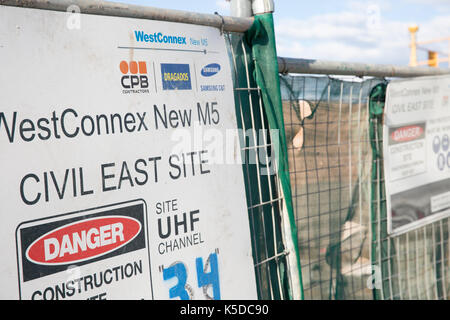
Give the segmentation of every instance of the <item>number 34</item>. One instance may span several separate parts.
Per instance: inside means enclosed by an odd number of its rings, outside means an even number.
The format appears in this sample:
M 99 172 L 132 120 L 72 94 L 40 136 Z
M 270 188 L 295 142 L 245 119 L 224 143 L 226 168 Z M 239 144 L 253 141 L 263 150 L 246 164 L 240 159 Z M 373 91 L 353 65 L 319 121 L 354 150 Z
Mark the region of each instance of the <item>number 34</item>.
M 212 286 L 213 292 L 213 300 L 220 300 L 220 287 L 219 280 L 218 259 L 216 253 L 211 253 L 209 257 L 205 268 L 201 257 L 197 257 L 195 260 L 197 277 L 197 282 L 198 288 Z M 187 273 L 185 265 L 181 262 L 179 262 L 169 267 L 163 269 L 163 279 L 166 281 L 173 278 L 178 278 L 178 283 L 169 290 L 169 297 L 174 298 L 178 297 L 182 300 L 189 300 L 190 298 L 189 294 L 186 289 L 187 285 Z M 205 272 L 209 261 L 210 272 Z M 206 296 L 206 290 L 204 290 L 205 294 Z

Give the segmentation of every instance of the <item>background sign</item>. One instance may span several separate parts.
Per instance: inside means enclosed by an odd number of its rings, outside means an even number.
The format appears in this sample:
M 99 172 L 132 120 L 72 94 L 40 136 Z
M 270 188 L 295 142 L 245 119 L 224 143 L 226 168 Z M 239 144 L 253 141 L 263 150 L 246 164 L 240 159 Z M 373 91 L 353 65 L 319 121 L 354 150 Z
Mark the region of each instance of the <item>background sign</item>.
M 231 72 L 224 38 L 216 28 L 124 18 L 81 15 L 77 25 L 69 24 L 70 13 L 0 6 L 0 84 L 2 95 L 0 103 L 0 161 L 1 165 L 0 196 L 1 299 L 257 299 L 244 184 L 239 149 Z M 217 151 L 226 145 L 232 146 L 223 153 Z
M 408 80 L 393 81 L 388 84 L 385 111 L 384 136 L 384 167 L 385 171 L 388 215 L 388 228 L 391 233 L 401 233 L 437 220 L 450 215 L 450 151 L 449 147 L 450 127 L 450 107 L 449 103 L 450 87 L 450 76 L 440 76 L 438 77 L 425 77 Z

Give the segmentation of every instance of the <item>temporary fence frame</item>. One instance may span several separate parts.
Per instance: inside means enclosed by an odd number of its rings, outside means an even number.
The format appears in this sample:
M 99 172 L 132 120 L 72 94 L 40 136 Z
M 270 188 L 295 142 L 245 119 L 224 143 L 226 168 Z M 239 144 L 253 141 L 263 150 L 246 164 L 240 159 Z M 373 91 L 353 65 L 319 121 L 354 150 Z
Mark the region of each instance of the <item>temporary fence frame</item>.
M 246 187 L 254 257 L 255 271 L 258 287 L 258 297 L 262 299 L 288 299 L 294 293 L 282 288 L 289 284 L 284 283 L 282 274 L 288 270 L 281 270 L 280 265 L 286 265 L 286 260 L 290 253 L 289 247 L 284 245 L 280 249 L 279 237 L 282 232 L 281 225 L 277 223 L 283 210 L 283 197 L 279 180 L 272 175 L 266 174 L 260 174 L 263 166 L 272 162 L 268 150 L 274 149 L 274 144 L 271 140 L 270 134 L 266 136 L 269 130 L 264 112 L 261 91 L 252 77 L 254 66 L 251 59 L 251 52 L 243 37 L 235 34 L 227 34 L 227 38 L 230 45 L 235 85 L 236 112 L 240 129 L 251 135 L 247 141 L 246 136 L 242 141 L 242 151 L 244 162 L 244 174 L 246 181 Z M 274 162 L 275 172 L 278 170 L 276 162 Z M 270 231 L 259 233 L 255 230 L 262 230 Z M 259 243 L 262 248 L 257 248 Z
M 209 26 L 217 28 L 222 32 L 226 32 L 230 44 L 231 33 L 237 33 L 244 41 L 238 40 L 244 58 L 243 79 L 236 77 L 235 81 L 243 80 L 243 85 L 235 87 L 235 96 L 238 102 L 241 97 L 240 93 L 246 93 L 251 113 L 241 111 L 243 103 L 236 103 L 237 115 L 251 121 L 253 133 L 257 130 L 267 131 L 263 135 L 263 142 L 254 140 L 256 144 L 252 145 L 246 144 L 240 149 L 244 155 L 251 150 L 258 150 L 256 166 L 260 163 L 267 163 L 269 155 L 274 146 L 271 142 L 272 136 L 264 136 L 268 131 L 267 120 L 263 107 L 260 88 L 256 85 L 253 74 L 248 68 L 253 62 L 252 56 L 243 33 L 253 25 L 254 18 L 244 18 L 224 17 L 218 14 L 201 14 L 175 10 L 169 10 L 143 6 L 130 5 L 101 1 L 34 0 L 26 1 L 12 0 L 0 0 L 0 5 L 36 9 L 74 13 L 156 20 Z M 258 298 L 263 299 L 278 299 L 301 298 L 299 285 L 292 285 L 292 280 L 299 282 L 298 270 L 290 271 L 290 265 L 295 269 L 295 264 L 285 262 L 290 259 L 296 260 L 297 253 L 289 247 L 297 245 L 292 241 L 289 242 L 290 231 L 285 235 L 286 222 L 281 215 L 284 198 L 279 182 L 274 175 L 262 175 L 257 167 L 256 181 L 246 180 L 246 188 L 255 182 L 256 190 L 251 191 L 259 196 L 256 201 L 249 201 L 248 205 L 250 224 L 253 229 L 252 239 L 254 262 L 258 291 Z M 262 232 L 256 233 L 255 220 L 261 219 L 259 227 Z M 249 166 L 247 162 L 243 168 L 245 174 L 249 174 Z M 232 59 L 232 69 L 236 70 L 236 60 Z M 269 200 L 263 200 L 264 196 L 269 196 Z M 274 164 L 276 173 L 277 167 L 276 160 Z M 269 180 L 264 183 L 263 178 Z M 232 56 L 236 57 L 235 51 Z M 277 76 L 277 72 L 272 75 Z M 261 157 L 266 159 L 261 161 Z
M 274 250 L 272 256 L 256 257 L 255 262 L 255 269 L 267 264 L 267 288 L 262 288 L 264 280 L 261 273 L 256 272 L 259 279 L 259 288 L 258 297 L 272 299 L 303 298 L 301 279 L 301 270 L 296 270 L 295 257 L 296 243 L 293 244 L 289 234 L 294 231 L 289 229 L 289 213 L 285 212 L 285 194 L 278 177 L 275 182 L 269 180 L 264 191 L 258 176 L 257 188 L 256 192 L 259 193 L 259 203 L 248 203 L 249 219 L 254 213 L 253 209 L 270 205 L 272 225 L 274 236 L 282 231 L 283 247 L 279 252 L 276 236 L 272 237 Z M 81 13 L 88 14 L 156 20 L 202 25 L 218 28 L 223 32 L 227 32 L 228 43 L 231 45 L 234 32 L 241 36 L 254 25 L 255 17 L 230 17 L 217 14 L 204 14 L 175 10 L 170 10 L 151 7 L 101 1 L 81 0 L 77 1 L 65 0 L 0 0 L 0 5 L 67 12 L 70 6 L 75 5 L 79 8 Z M 342 75 L 350 75 L 359 77 L 370 76 L 386 78 L 393 77 L 411 77 L 450 74 L 449 69 L 405 67 L 387 65 L 376 65 L 278 57 L 277 61 L 279 73 Z M 246 78 L 242 80 L 245 85 L 235 87 L 237 115 L 241 117 L 240 123 L 244 123 L 243 118 L 248 116 L 250 121 L 254 121 L 255 117 L 254 113 L 246 114 L 242 106 L 241 92 L 246 92 L 252 112 L 258 112 L 261 129 L 270 129 L 265 120 L 267 116 L 261 94 L 261 88 L 254 81 L 253 76 L 248 67 L 251 63 L 249 49 L 242 40 L 238 40 L 240 53 L 246 60 L 244 73 Z M 265 158 L 273 147 L 269 138 L 260 145 L 242 145 L 242 153 L 252 149 L 265 148 Z M 235 77 L 239 77 L 236 62 L 236 52 L 231 48 L 231 54 L 234 61 L 232 68 L 235 72 Z M 263 201 L 262 192 L 268 192 L 270 201 Z M 283 272 L 288 272 L 289 284 L 284 283 Z M 273 268 L 277 278 L 272 280 L 269 268 Z M 273 2 L 269 1 L 269 6 L 261 6 L 265 9 L 273 10 Z M 252 128 L 256 129 L 258 125 L 253 123 Z M 286 257 L 291 260 L 286 265 Z M 276 231 L 277 225 L 282 229 Z M 276 288 L 272 285 L 278 281 Z M 282 224 L 276 224 L 280 219 Z M 269 267 L 275 261 L 275 266 Z M 284 135 L 284 128 L 273 128 L 283 130 Z M 288 270 L 281 270 L 287 266 Z

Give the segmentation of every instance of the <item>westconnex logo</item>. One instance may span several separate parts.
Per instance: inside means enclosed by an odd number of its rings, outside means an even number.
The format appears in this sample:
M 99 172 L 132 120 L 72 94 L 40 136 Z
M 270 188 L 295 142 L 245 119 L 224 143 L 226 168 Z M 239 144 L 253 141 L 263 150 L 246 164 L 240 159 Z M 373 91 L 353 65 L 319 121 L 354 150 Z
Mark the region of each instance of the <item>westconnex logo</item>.
M 192 90 L 191 83 L 191 78 L 190 73 L 189 64 L 161 64 L 161 70 L 163 90 Z
M 135 37 L 137 42 L 161 43 L 168 44 L 177 44 L 186 45 L 186 37 L 179 36 L 173 35 L 166 35 L 160 32 L 151 34 L 148 34 L 142 31 L 134 31 Z

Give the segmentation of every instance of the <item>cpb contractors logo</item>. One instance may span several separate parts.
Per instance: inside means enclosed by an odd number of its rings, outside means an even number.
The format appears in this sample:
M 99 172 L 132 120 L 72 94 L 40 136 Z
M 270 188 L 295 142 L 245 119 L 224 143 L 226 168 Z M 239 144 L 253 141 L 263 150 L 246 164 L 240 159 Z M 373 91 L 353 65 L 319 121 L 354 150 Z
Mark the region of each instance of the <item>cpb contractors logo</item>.
M 121 80 L 121 84 L 123 88 L 123 93 L 127 94 L 130 93 L 149 93 L 149 79 L 147 73 L 147 63 L 144 61 L 121 61 L 119 65 L 120 70 L 122 74 Z
M 161 64 L 161 70 L 163 90 L 192 90 L 191 79 L 189 64 Z

